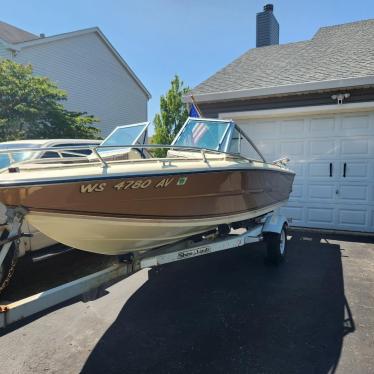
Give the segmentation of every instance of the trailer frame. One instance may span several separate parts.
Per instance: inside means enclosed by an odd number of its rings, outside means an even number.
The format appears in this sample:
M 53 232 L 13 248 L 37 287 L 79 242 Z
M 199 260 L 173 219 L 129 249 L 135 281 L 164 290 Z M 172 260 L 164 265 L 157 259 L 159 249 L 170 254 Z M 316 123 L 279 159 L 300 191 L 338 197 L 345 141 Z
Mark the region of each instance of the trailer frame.
M 232 231 L 228 234 L 223 236 L 218 233 L 205 235 L 202 240 L 196 242 L 196 238 L 191 238 L 172 245 L 168 245 L 158 249 L 151 250 L 139 255 L 121 257 L 107 268 L 64 284 L 7 304 L 0 305 L 0 328 L 4 328 L 16 322 L 81 295 L 84 297 L 96 289 L 108 286 L 129 276 L 142 269 L 156 267 L 162 265 L 239 247 L 269 238 L 268 245 L 275 249 L 280 256 L 278 260 L 282 260 L 285 255 L 285 242 L 281 243 L 281 237 L 285 235 L 288 220 L 276 210 L 249 222 L 247 227 Z M 279 243 L 280 248 L 274 248 L 274 243 Z M 15 221 L 19 230 L 19 220 Z M 279 240 L 274 242 L 274 238 Z M 281 248 L 283 244 L 283 252 Z

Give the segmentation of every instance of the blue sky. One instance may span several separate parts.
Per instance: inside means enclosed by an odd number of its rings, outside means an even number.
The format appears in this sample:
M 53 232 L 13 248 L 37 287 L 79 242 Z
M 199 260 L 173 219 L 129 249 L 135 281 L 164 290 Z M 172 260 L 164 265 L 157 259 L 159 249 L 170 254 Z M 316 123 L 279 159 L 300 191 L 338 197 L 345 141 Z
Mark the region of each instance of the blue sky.
M 51 35 L 94 26 L 99 26 L 104 33 L 150 91 L 153 97 L 149 105 L 149 120 L 153 118 L 159 107 L 159 96 L 168 89 L 171 78 L 177 73 L 188 86 L 193 87 L 246 51 L 255 46 L 255 14 L 261 10 L 266 1 L 250 0 L 85 0 L 18 0 L 13 2 L 2 2 L 0 19 L 31 32 Z M 280 42 L 285 43 L 308 39 L 312 37 L 319 27 L 370 18 L 374 18 L 374 0 L 345 1 L 341 0 L 273 0 L 274 12 L 280 24 Z

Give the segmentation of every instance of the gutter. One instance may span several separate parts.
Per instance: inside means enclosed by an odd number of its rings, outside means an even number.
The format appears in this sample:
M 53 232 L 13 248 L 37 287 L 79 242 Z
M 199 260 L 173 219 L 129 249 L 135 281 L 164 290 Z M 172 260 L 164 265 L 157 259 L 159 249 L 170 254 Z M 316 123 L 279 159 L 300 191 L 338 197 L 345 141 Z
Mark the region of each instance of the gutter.
M 9 44 L 11 43 L 5 41 L 4 39 L 0 39 L 1 44 L 6 48 L 4 49 L 7 49 L 13 52 L 13 51 L 15 52 L 19 52 L 20 50 L 21 49 L 17 46 L 13 44 Z
M 288 95 L 294 93 L 305 93 L 313 91 L 349 88 L 363 86 L 374 86 L 374 75 L 369 76 L 346 78 L 334 80 L 317 81 L 311 82 L 277 86 L 270 87 L 256 88 L 245 90 L 241 90 L 200 94 L 192 92 L 196 102 L 203 103 L 231 100 L 237 100 L 257 98 L 261 97 L 279 95 Z M 185 95 L 183 98 L 183 102 L 188 103 L 192 103 L 191 95 Z

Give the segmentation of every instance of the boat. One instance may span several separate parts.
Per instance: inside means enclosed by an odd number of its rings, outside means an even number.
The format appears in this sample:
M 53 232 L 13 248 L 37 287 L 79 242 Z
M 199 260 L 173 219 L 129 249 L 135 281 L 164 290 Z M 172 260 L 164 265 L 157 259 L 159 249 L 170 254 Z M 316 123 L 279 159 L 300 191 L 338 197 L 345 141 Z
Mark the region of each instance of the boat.
M 109 148 L 102 152 L 101 157 L 108 161 L 116 159 L 126 159 L 130 156 L 140 152 L 135 147 L 146 142 L 149 123 L 142 123 L 138 124 L 118 126 L 104 141 L 90 139 L 58 139 L 20 140 L 0 143 L 0 149 L 5 153 L 0 153 L 0 168 L 6 173 L 27 163 L 28 165 L 48 159 L 49 164 L 55 163 L 66 164 L 81 162 L 89 162 L 93 159 L 97 159 L 96 155 L 90 157 L 93 151 L 89 146 L 101 145 L 107 140 L 108 144 L 114 143 L 120 139 L 122 144 L 130 144 L 132 148 L 120 149 L 116 148 L 117 156 Z M 0 293 L 8 285 L 15 267 L 16 261 L 21 257 L 27 254 L 31 254 L 34 262 L 57 255 L 72 249 L 55 242 L 24 220 L 18 228 L 18 236 L 22 233 L 28 233 L 27 237 L 11 242 L 7 245 L 2 243 L 10 234 L 14 225 L 13 220 L 7 223 L 6 208 L 0 204 Z M 150 157 L 146 150 L 142 150 L 144 157 Z M 23 149 L 23 151 L 13 152 L 14 149 Z M 33 152 L 28 150 L 33 147 Z
M 38 159 L 48 159 L 50 164 L 52 160 L 59 162 L 71 163 L 75 157 L 81 161 L 86 161 L 85 157 L 93 153 L 88 147 L 91 145 L 99 145 L 105 142 L 99 140 L 89 139 L 34 139 L 32 140 L 19 140 L 0 143 L 0 149 L 7 153 L 0 153 L 0 169 L 4 169 L 7 173 L 10 166 L 15 167 L 26 163 L 29 164 Z M 106 139 L 112 142 L 119 138 L 127 144 L 134 146 L 145 143 L 147 137 L 148 123 L 142 123 L 138 124 L 117 126 Z M 25 238 L 20 243 L 17 253 L 17 258 L 21 257 L 30 251 L 34 252 L 54 245 L 56 242 L 41 233 L 30 225 L 25 222 L 22 231 L 31 233 L 33 237 Z M 0 210 L 0 238 L 5 237 L 10 228 L 1 224 L 6 222 L 5 210 Z M 18 149 L 23 148 L 23 152 L 12 153 L 12 149 Z M 101 155 L 107 159 L 111 158 L 110 151 L 106 151 L 106 156 Z M 28 152 L 29 148 L 39 149 L 38 151 Z M 126 150 L 122 150 L 121 155 L 127 155 Z M 80 149 L 67 149 L 72 146 Z M 53 151 L 49 150 L 45 151 L 46 148 L 53 148 Z M 60 147 L 65 151 L 59 151 Z M 2 278 L 0 274 L 0 283 Z
M 117 255 L 148 250 L 215 230 L 245 224 L 280 207 L 286 203 L 292 190 L 294 173 L 286 167 L 285 160 L 267 162 L 250 138 L 232 121 L 189 117 L 171 145 L 146 145 L 141 142 L 128 145 L 121 143 L 121 132 L 115 131 L 99 147 L 92 147 L 94 153 L 83 160 L 74 160 L 69 163 L 42 161 L 44 162 L 23 163 L 3 171 L 0 175 L 0 201 L 10 211 L 22 207 L 27 222 L 49 237 L 64 244 L 81 250 L 110 255 Z M 152 157 L 156 149 L 167 149 L 166 157 Z M 148 127 L 149 123 L 139 125 Z

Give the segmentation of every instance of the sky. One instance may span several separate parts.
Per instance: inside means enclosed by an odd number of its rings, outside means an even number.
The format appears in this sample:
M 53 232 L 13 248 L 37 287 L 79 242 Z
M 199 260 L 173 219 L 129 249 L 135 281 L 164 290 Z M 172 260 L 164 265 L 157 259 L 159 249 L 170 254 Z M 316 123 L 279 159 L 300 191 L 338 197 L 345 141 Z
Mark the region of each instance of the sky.
M 160 95 L 166 92 L 174 75 L 178 74 L 187 86 L 192 88 L 238 57 L 249 49 L 255 47 L 256 13 L 261 11 L 267 1 L 248 0 L 92 0 L 19 0 L 12 2 L 2 0 L 0 20 L 36 34 L 44 33 L 48 36 L 95 26 L 99 27 L 152 94 L 148 109 L 148 116 L 151 121 L 158 111 Z M 315 34 L 319 27 L 333 25 L 365 19 L 374 18 L 374 0 L 274 0 L 274 13 L 280 24 L 280 44 L 309 39 Z

